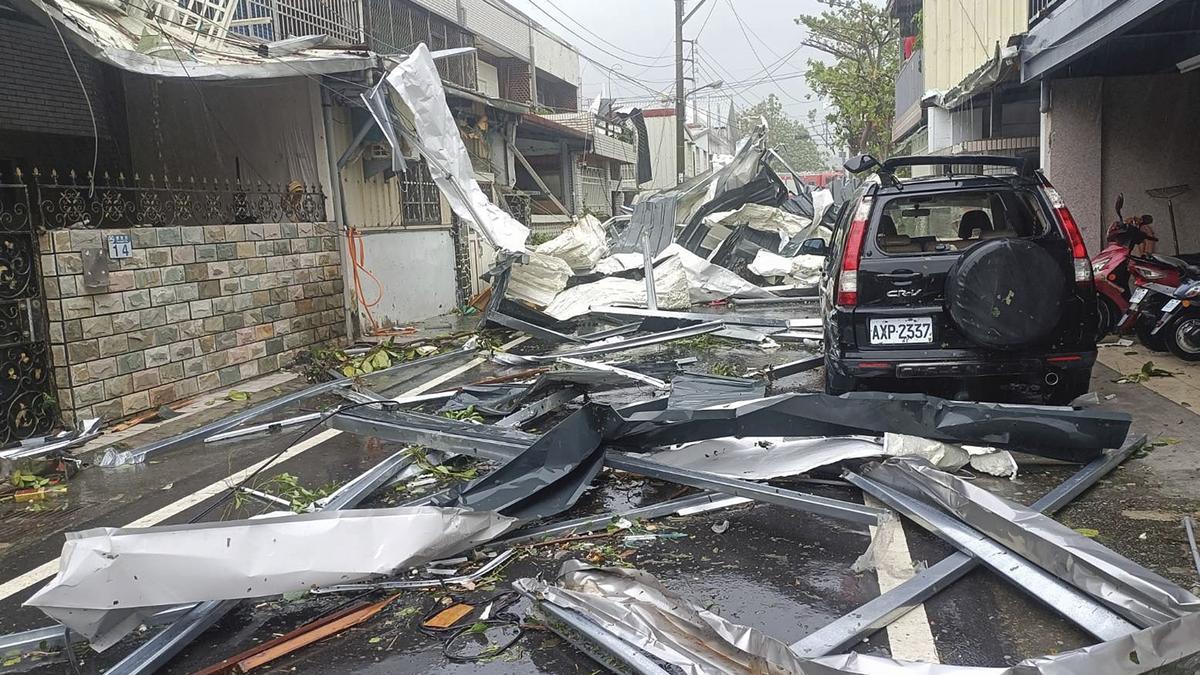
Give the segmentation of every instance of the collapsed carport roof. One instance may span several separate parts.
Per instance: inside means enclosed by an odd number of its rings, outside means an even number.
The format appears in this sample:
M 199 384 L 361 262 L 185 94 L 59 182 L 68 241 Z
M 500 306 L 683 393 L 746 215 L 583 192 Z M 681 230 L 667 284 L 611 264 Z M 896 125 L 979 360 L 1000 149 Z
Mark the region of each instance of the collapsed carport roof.
M 114 4 L 110 6 L 66 0 L 10 0 L 13 6 L 32 19 L 40 22 L 55 21 L 61 27 L 63 37 L 77 45 L 93 58 L 124 71 L 155 77 L 185 78 L 195 80 L 243 80 L 306 76 L 367 70 L 377 65 L 379 57 L 363 50 L 302 49 L 293 53 L 277 56 L 263 56 L 258 53 L 259 44 L 236 35 L 204 45 L 202 40 L 194 40 L 195 34 L 187 29 L 169 29 L 156 20 L 152 23 L 125 14 Z M 161 55 L 146 53 L 137 49 L 143 40 L 142 32 L 134 29 L 146 27 L 160 30 L 166 44 L 156 46 Z

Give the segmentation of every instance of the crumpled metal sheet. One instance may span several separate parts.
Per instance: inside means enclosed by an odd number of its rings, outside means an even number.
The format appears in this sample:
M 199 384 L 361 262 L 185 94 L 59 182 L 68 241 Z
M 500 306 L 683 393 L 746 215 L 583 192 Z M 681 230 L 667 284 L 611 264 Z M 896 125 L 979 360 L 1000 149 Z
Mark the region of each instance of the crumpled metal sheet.
M 934 503 L 1023 557 L 1095 598 L 1136 625 L 1147 627 L 1200 612 L 1200 598 L 1166 579 L 1048 517 L 939 470 L 920 460 L 900 457 L 866 470 L 866 476 L 920 499 Z
M 766 278 L 777 277 L 784 277 L 788 283 L 803 287 L 815 287 L 818 283 L 826 263 L 826 258 L 820 256 L 805 254 L 798 255 L 794 257 L 785 257 L 762 248 L 757 252 L 754 259 L 747 267 L 750 272 Z
M 26 602 L 91 640 L 93 648 L 102 651 L 164 607 L 214 600 L 263 597 L 388 574 L 406 567 L 449 556 L 497 537 L 516 521 L 492 512 L 426 506 L 322 512 L 220 522 L 137 528 L 99 528 L 66 534 L 57 576 Z
M 558 294 L 566 288 L 568 281 L 573 274 L 571 266 L 561 258 L 538 252 L 530 253 L 523 261 L 515 261 L 512 266 L 507 287 L 505 291 L 505 297 L 526 302 L 536 307 L 543 308 L 552 303 Z
M 672 244 L 659 255 L 657 259 L 676 257 L 685 269 L 691 303 L 696 304 L 731 298 L 773 298 L 774 294 L 744 279 L 728 269 L 709 262 L 676 244 Z
M 555 238 L 537 246 L 534 250 L 538 253 L 557 257 L 566 262 L 575 273 L 585 273 L 591 271 L 601 259 L 608 255 L 607 236 L 599 220 L 588 213 L 574 225 L 567 228 Z
M 608 277 L 595 282 L 570 287 L 558 294 L 545 308 L 545 313 L 558 320 L 566 320 L 587 314 L 593 306 L 602 306 L 612 304 L 646 307 L 646 283 L 642 280 Z M 685 309 L 692 306 L 687 271 L 678 257 L 672 256 L 655 265 L 655 289 L 658 307 L 662 309 Z
M 852 460 L 862 460 L 880 457 L 914 456 L 923 458 L 941 468 L 953 471 L 971 463 L 976 457 L 957 445 L 896 434 L 886 434 L 882 443 L 877 437 L 863 436 L 816 437 L 774 437 L 720 438 L 690 443 L 679 447 L 653 452 L 654 461 L 671 466 L 748 480 L 762 480 L 803 474 L 818 468 Z M 1012 459 L 1010 453 L 990 449 L 990 453 L 977 456 Z M 1004 460 L 997 459 L 1001 466 Z
M 1103 448 L 1119 447 L 1128 433 L 1131 417 L 1121 412 L 951 401 L 921 394 L 897 394 L 862 392 L 835 397 L 823 394 L 786 394 L 725 408 L 634 413 L 622 418 L 625 423 L 614 430 L 612 438 L 620 444 L 644 447 L 667 446 L 726 436 L 833 436 L 893 432 L 948 442 L 1001 447 L 1068 461 L 1087 461 L 1098 455 Z
M 712 226 L 719 225 L 727 227 L 733 227 L 740 224 L 745 224 L 757 231 L 777 233 L 783 242 L 814 230 L 811 219 L 800 215 L 792 214 L 775 207 L 750 203 L 736 210 L 711 214 L 705 218 L 705 224 Z
M 1200 614 L 1194 614 L 1103 643 L 1054 655 L 1027 659 L 1009 668 L 973 667 L 900 661 L 888 658 L 854 653 L 813 658 L 799 657 L 782 642 L 754 628 L 734 623 L 671 592 L 650 574 L 637 570 L 589 567 L 576 560 L 566 561 L 555 585 L 531 578 L 517 580 L 513 586 L 546 602 L 577 611 L 634 646 L 677 667 L 689 675 L 761 674 L 792 675 L 1138 675 L 1151 672 L 1190 674 L 1200 668 Z
M 209 50 L 185 50 L 190 60 L 181 61 L 172 48 L 154 55 L 137 52 L 142 36 L 142 29 L 133 30 L 115 20 L 112 12 L 102 8 L 101 3 L 76 2 L 65 0 L 49 3 L 38 0 L 17 0 L 12 4 L 32 17 L 47 17 L 59 23 L 68 39 L 93 58 L 119 69 L 152 77 L 166 77 L 216 81 L 249 80 L 354 72 L 374 68 L 378 62 L 377 56 L 354 50 L 312 50 L 280 57 L 262 57 L 251 50 L 229 50 L 219 54 Z M 192 32 L 170 25 L 164 29 L 161 24 L 155 23 L 148 27 L 154 31 L 173 31 L 168 39 L 182 44 L 191 42 L 191 37 L 183 38 L 184 34 Z
M 786 437 L 728 438 L 711 439 L 653 453 L 653 460 L 665 465 L 746 480 L 763 480 L 806 473 L 820 467 L 852 459 L 866 459 L 881 456 L 883 449 L 876 439 L 863 436 L 841 437 L 791 438 Z
M 595 406 L 584 406 L 550 429 L 527 449 L 495 471 L 473 482 L 450 496 L 448 503 L 471 509 L 493 511 L 524 521 L 550 516 L 570 508 L 590 484 L 603 465 L 604 451 L 601 443 L 606 423 Z
M 765 394 L 766 384 L 764 380 L 717 376 L 708 374 L 686 373 L 676 376 L 671 382 L 670 393 L 667 400 L 667 408 L 701 408 L 761 398 Z
M 411 111 L 416 129 L 424 151 L 430 155 L 431 175 L 456 215 L 469 223 L 501 253 L 514 254 L 523 253 L 530 230 L 488 199 L 474 178 L 474 169 L 454 117 L 447 104 L 442 81 L 427 46 L 422 42 L 386 76 L 386 81 L 394 88 Z
M 555 585 L 532 579 L 521 579 L 513 583 L 517 588 L 560 606 L 576 610 L 632 644 L 692 675 L 712 675 L 732 673 L 779 673 L 800 672 L 800 659 L 783 643 L 756 629 L 732 623 L 671 593 L 651 575 L 640 570 L 590 567 L 577 560 L 567 560 L 563 565 Z

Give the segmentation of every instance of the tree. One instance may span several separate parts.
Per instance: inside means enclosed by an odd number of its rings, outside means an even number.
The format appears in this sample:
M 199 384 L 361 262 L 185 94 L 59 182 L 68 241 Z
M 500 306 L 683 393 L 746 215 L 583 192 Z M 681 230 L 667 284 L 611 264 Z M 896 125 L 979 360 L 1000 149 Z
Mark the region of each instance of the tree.
M 811 137 L 804 124 L 790 117 L 783 109 L 783 103 L 773 94 L 769 94 L 767 98 L 746 110 L 740 112 L 737 123 L 741 137 L 746 137 L 761 123 L 760 118 L 765 118 L 768 126 L 768 142 L 791 167 L 797 171 L 819 171 L 827 168 L 826 156 Z
M 809 59 L 805 75 L 808 83 L 815 93 L 830 102 L 832 109 L 825 117 L 838 141 L 847 147 L 851 155 L 867 152 L 886 158 L 890 144 L 895 82 L 899 67 L 899 27 L 885 9 L 871 0 L 818 0 L 829 8 L 816 15 L 803 16 L 795 20 L 809 31 L 803 43 L 833 58 L 830 63 Z

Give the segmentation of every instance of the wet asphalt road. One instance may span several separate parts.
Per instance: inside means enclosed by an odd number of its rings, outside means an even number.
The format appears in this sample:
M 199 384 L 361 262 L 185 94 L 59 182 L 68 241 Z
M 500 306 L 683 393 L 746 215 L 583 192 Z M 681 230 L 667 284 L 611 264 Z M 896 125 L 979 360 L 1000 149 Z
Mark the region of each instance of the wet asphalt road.
M 458 593 L 466 601 L 479 601 L 507 588 L 509 581 L 526 575 L 553 575 L 564 558 L 600 555 L 652 572 L 668 587 L 734 621 L 758 627 L 790 643 L 879 594 L 875 573 L 853 574 L 848 568 L 870 543 L 866 528 L 767 505 L 749 505 L 688 517 L 656 520 L 659 531 L 684 533 L 687 538 L 658 541 L 639 548 L 606 545 L 604 540 L 577 543 L 568 548 L 542 547 L 520 557 L 499 575 L 496 586 Z M 143 466 L 85 470 L 71 484 L 67 510 L 0 548 L 0 582 L 32 569 L 57 555 L 64 531 L 124 525 L 291 445 L 298 432 L 291 432 L 206 446 L 198 442 L 178 447 Z M 544 630 L 528 630 L 516 647 L 485 663 L 454 663 L 441 655 L 442 641 L 414 629 L 442 591 L 408 591 L 375 620 L 273 663 L 272 671 L 344 673 L 593 673 L 600 666 Z M 942 663 L 996 666 L 1089 644 L 1091 640 L 1020 591 L 981 568 L 927 602 L 930 631 Z M 1149 547 L 1136 529 L 1121 531 L 1117 514 L 1134 498 L 1142 508 L 1167 508 L 1153 498 L 1156 471 L 1151 459 L 1135 460 L 1063 513 L 1063 521 L 1074 527 L 1104 516 L 1103 542 L 1180 582 L 1191 586 L 1178 541 L 1167 534 Z M 188 673 L 292 629 L 338 606 L 347 598 L 312 596 L 292 603 L 273 598 L 246 601 L 176 659 L 163 673 Z M 264 472 L 264 476 L 286 471 L 310 486 L 343 483 L 401 448 L 397 445 L 346 433 Z M 660 501 L 681 495 L 679 487 L 605 472 L 597 486 L 564 518 Z M 1028 504 L 1071 473 L 1073 467 L 1028 467 L 1017 481 L 987 480 L 985 485 Z M 790 360 L 801 354 L 725 348 L 698 353 L 701 371 L 718 362 L 747 367 Z M 0 634 L 47 624 L 40 611 L 19 607 L 36 586 L 0 601 Z M 932 564 L 952 552 L 949 547 L 905 521 L 910 554 L 915 564 Z M 102 655 L 86 654 L 81 672 L 101 672 L 138 644 L 130 638 Z M 861 502 L 861 494 L 847 487 L 794 484 L 794 489 Z M 1163 405 L 1147 392 L 1124 389 L 1115 407 Z M 780 382 L 777 390 L 814 389 L 820 370 Z M 314 399 L 271 416 L 276 419 L 333 405 L 339 399 Z M 70 672 L 62 662 L 39 665 L 28 660 L 13 670 L 41 673 Z M 476 380 L 503 371 L 486 363 L 445 385 Z M 881 631 L 857 651 L 889 654 L 888 637 Z M 225 508 L 215 510 L 208 519 L 247 516 L 259 507 Z M 185 523 L 212 503 L 209 499 L 164 522 Z M 428 373 L 413 373 L 409 382 L 391 382 L 390 396 L 429 378 Z M 373 505 L 401 502 L 407 495 L 387 491 L 376 495 Z M 615 394 L 633 400 L 648 395 L 645 389 Z M 1171 502 L 1171 509 L 1195 509 L 1195 502 Z M 719 535 L 712 526 L 727 520 L 730 527 Z M 1106 387 L 1104 373 L 1098 371 L 1097 386 Z M 1187 427 L 1200 431 L 1200 425 L 1185 417 Z

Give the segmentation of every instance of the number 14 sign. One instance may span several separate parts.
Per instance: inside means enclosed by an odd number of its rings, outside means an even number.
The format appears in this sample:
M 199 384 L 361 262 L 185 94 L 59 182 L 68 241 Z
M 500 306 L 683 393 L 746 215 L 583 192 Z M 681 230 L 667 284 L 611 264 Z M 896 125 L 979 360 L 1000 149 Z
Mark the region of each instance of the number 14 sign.
M 107 236 L 108 250 L 109 259 L 120 259 L 132 257 L 132 240 L 130 235 L 121 235 L 111 235 Z

